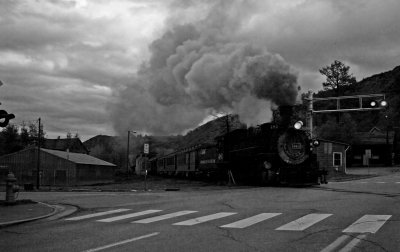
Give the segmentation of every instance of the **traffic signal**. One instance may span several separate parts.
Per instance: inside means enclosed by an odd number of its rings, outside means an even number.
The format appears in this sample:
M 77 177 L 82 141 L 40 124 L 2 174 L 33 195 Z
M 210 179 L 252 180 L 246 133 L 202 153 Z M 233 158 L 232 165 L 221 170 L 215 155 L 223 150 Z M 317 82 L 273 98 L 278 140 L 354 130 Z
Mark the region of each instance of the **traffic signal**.
M 13 114 L 8 114 L 7 111 L 3 110 L 0 110 L 0 127 L 6 127 L 11 119 L 15 118 L 15 115 Z

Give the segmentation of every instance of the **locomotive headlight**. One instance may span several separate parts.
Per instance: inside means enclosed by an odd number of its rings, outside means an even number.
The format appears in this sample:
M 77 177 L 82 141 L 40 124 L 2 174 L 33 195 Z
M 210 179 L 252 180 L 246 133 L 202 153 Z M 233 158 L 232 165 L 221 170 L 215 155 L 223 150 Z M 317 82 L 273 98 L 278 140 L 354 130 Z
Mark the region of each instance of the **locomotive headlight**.
M 298 130 L 302 128 L 303 124 L 303 122 L 302 121 L 298 121 L 294 124 L 294 128 Z

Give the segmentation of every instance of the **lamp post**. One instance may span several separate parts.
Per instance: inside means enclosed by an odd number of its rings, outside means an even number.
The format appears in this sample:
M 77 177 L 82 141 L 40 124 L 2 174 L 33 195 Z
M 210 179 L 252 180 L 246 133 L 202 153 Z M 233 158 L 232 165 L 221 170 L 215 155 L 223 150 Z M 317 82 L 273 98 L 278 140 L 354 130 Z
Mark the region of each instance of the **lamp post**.
M 127 158 L 126 169 L 128 175 L 129 172 L 129 149 L 130 133 L 136 134 L 136 131 L 134 131 L 128 130 L 128 134 L 127 145 Z
M 36 188 L 39 189 L 40 187 L 40 150 L 41 132 L 41 118 L 38 118 L 38 131 L 37 148 L 38 153 L 37 156 L 37 165 Z

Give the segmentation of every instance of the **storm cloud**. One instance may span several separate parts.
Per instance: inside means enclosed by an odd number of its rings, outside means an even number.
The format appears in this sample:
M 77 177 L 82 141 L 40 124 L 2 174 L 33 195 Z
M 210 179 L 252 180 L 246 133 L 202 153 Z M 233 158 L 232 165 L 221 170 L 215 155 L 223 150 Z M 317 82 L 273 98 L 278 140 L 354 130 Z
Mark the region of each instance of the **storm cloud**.
M 1 108 L 16 114 L 14 122 L 35 121 L 40 116 L 50 137 L 78 131 L 85 138 L 98 134 L 121 134 L 128 129 L 152 133 L 178 133 L 197 126 L 209 114 L 221 112 L 236 112 L 249 124 L 270 119 L 268 108 L 276 104 L 293 102 L 297 95 L 297 84 L 304 91 L 321 89 L 323 78 L 317 70 L 337 59 L 351 66 L 350 70 L 358 80 L 393 68 L 400 63 L 400 2 L 396 0 L 377 1 L 373 0 L 341 0 L 225 1 L 121 0 L 117 1 L 93 0 L 37 1 L 31 0 L 15 1 L 0 1 L 0 80 L 5 84 L 0 87 Z

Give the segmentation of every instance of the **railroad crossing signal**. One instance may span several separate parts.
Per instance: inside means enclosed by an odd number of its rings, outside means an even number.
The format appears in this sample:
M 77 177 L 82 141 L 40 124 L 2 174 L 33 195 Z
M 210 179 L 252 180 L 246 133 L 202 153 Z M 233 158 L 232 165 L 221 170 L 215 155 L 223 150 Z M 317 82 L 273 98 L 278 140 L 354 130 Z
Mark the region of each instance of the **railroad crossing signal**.
M 0 110 L 0 127 L 6 127 L 11 119 L 15 118 L 15 115 L 13 114 L 8 114 L 7 111 L 3 110 Z
M 313 98 L 311 93 L 310 97 L 306 99 L 309 101 L 309 111 L 313 113 L 341 112 L 359 111 L 376 110 L 387 108 L 388 104 L 385 98 L 385 94 L 370 94 L 364 95 L 342 96 L 335 97 L 317 98 Z M 335 108 L 333 109 L 327 109 L 319 110 L 314 108 L 314 103 L 322 101 L 336 101 Z M 357 105 L 355 105 L 352 107 L 344 107 L 343 104 L 344 101 L 351 101 L 356 102 Z
M 308 108 L 308 127 L 310 131 L 312 137 L 313 119 L 313 114 L 316 113 L 342 112 L 360 111 L 364 111 L 377 110 L 388 108 L 388 104 L 385 98 L 385 94 L 370 94 L 364 95 L 342 96 L 335 97 L 317 98 L 313 98 L 313 93 L 310 93 L 308 98 L 305 99 L 309 101 Z M 336 100 L 336 109 L 332 109 L 314 110 L 314 103 L 320 101 L 332 101 Z M 341 107 L 341 100 L 351 100 L 356 101 L 357 105 L 351 108 L 345 108 Z
M 149 144 L 145 143 L 147 144 L 144 144 L 144 154 L 149 154 Z

